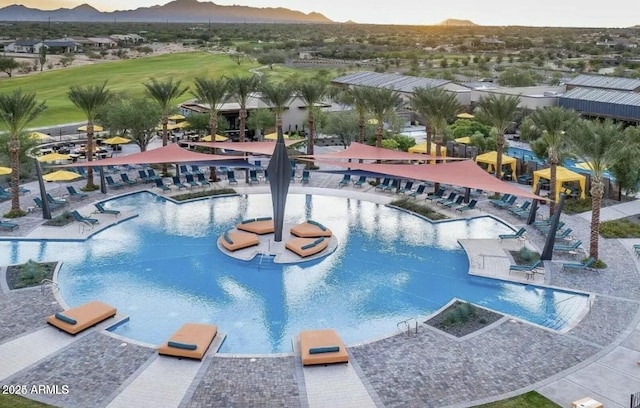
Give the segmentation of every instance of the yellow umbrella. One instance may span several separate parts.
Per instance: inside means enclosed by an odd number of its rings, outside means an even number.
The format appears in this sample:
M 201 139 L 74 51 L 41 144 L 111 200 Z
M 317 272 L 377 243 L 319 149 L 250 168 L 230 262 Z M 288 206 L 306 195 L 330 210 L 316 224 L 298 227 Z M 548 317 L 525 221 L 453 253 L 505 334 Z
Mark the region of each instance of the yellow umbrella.
M 277 132 L 276 132 L 265 135 L 264 138 L 266 140 L 277 140 Z M 285 133 L 283 135 L 284 139 L 289 139 L 289 135 Z
M 374 118 L 372 118 L 367 121 L 368 123 L 369 124 L 376 125 L 378 124 L 378 120 Z
M 168 117 L 168 119 L 173 121 L 184 120 L 185 118 L 186 117 L 180 114 L 176 114 Z
M 216 134 L 215 137 L 215 141 L 218 142 L 222 142 L 228 140 L 228 138 L 224 136 Z M 206 135 L 200 140 L 206 142 L 211 142 L 212 140 L 212 139 L 211 135 Z
M 471 142 L 471 138 L 469 137 L 460 137 L 462 138 L 458 138 L 454 139 L 456 143 L 463 144 L 470 144 Z
M 188 126 L 189 125 L 188 122 L 179 122 L 181 123 L 171 124 L 172 123 L 167 124 L 167 130 L 172 130 L 181 129 Z M 157 131 L 162 131 L 162 125 L 160 125 L 154 128 Z
M 73 172 L 64 170 L 59 170 L 54 172 L 47 174 L 43 176 L 43 180 L 48 181 L 56 181 L 60 182 L 65 181 L 71 181 L 81 177 L 78 173 Z
M 40 141 L 43 141 L 51 139 L 51 136 L 48 135 L 41 132 L 34 132 L 30 133 L 30 138 L 33 139 Z
M 7 175 L 12 173 L 12 169 L 10 168 L 4 167 L 0 167 L 0 175 Z
M 475 116 L 471 114 L 467 113 L 461 113 L 457 115 L 457 118 L 464 119 L 473 119 Z
M 114 137 L 103 140 L 103 143 L 111 145 L 127 144 L 131 141 L 130 139 L 119 136 L 114 136 Z
M 103 127 L 102 127 L 98 125 L 93 125 L 94 132 L 100 132 L 104 130 Z M 87 132 L 87 126 L 85 125 L 78 128 L 79 133 L 80 132 Z
M 68 155 L 60 154 L 53 152 L 55 153 L 51 153 L 44 155 L 40 156 L 36 159 L 40 162 L 51 162 L 63 160 L 68 160 L 72 158 Z

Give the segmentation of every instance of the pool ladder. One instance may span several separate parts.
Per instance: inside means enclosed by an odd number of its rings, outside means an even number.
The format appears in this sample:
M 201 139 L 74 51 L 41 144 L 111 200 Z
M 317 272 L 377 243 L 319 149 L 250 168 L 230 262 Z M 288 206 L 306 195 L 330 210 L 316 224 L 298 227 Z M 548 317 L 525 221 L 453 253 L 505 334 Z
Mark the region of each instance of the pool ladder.
M 46 278 L 42 280 L 41 279 L 40 286 L 41 290 L 41 294 L 44 295 L 46 286 L 50 286 L 52 289 L 59 290 L 59 285 L 55 282 L 50 279 Z
M 416 318 L 411 318 L 404 320 L 397 323 L 397 327 L 398 331 L 406 333 L 407 336 L 416 335 L 417 335 L 418 331 L 418 319 Z

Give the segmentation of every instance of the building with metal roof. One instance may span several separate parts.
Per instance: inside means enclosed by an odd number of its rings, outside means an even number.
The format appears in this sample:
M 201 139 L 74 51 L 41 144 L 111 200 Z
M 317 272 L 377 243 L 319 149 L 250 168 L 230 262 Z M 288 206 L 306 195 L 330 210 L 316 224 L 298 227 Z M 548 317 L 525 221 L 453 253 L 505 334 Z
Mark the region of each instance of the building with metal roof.
M 566 82 L 567 90 L 569 90 L 576 88 L 593 88 L 611 90 L 627 91 L 640 92 L 640 79 L 595 75 L 580 75 Z
M 559 105 L 565 108 L 575 110 L 586 116 L 610 118 L 632 122 L 640 123 L 640 93 L 636 92 L 612 90 L 581 88 L 575 88 L 560 96 L 559 99 Z

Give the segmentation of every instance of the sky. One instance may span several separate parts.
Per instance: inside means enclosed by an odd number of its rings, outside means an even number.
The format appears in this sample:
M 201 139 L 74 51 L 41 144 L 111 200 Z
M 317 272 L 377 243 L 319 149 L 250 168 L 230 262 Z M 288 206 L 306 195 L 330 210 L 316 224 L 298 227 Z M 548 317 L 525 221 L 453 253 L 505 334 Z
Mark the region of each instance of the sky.
M 321 13 L 333 21 L 340 22 L 351 20 L 358 23 L 412 25 L 427 25 L 436 24 L 448 18 L 467 19 L 481 25 L 560 26 L 567 27 L 628 27 L 640 24 L 640 5 L 632 6 L 636 0 L 610 0 L 604 3 L 591 0 L 458 0 L 453 3 L 448 0 L 405 0 L 399 3 L 387 0 L 324 0 L 316 3 L 306 0 L 216 0 L 215 3 L 221 5 L 241 5 L 255 7 L 282 7 L 307 13 L 315 11 Z M 0 7 L 17 4 L 43 9 L 53 9 L 61 7 L 72 7 L 86 3 L 102 11 L 124 10 L 166 4 L 168 0 L 30 0 L 14 1 L 0 0 Z

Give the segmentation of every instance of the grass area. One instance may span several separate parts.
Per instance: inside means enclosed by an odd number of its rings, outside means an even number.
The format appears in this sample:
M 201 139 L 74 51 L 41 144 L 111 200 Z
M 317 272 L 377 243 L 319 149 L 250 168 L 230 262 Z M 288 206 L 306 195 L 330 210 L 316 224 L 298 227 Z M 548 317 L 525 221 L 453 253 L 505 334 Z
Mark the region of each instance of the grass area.
M 203 52 L 168 54 L 142 58 L 99 63 L 91 65 L 48 71 L 23 77 L 3 78 L 0 82 L 0 93 L 8 93 L 20 87 L 29 92 L 36 92 L 38 101 L 46 101 L 47 111 L 30 125 L 35 127 L 82 121 L 85 120 L 83 113 L 72 104 L 66 95 L 71 85 L 85 85 L 98 84 L 108 79 L 108 88 L 114 91 L 127 91 L 140 96 L 144 93 L 144 84 L 151 76 L 161 81 L 172 77 L 183 81 L 183 84 L 191 85 L 195 77 L 202 76 L 213 77 L 240 75 L 250 75 L 249 69 L 260 67 L 258 63 L 248 62 L 238 65 L 225 54 L 214 54 Z M 318 68 L 296 69 L 276 64 L 273 70 L 265 69 L 264 72 L 275 80 L 281 80 L 293 74 L 303 77 L 315 76 L 322 69 Z M 178 102 L 182 102 L 194 98 L 188 91 Z M 333 74 L 335 70 L 328 70 Z
M 605 238 L 640 238 L 640 221 L 636 215 L 635 219 L 620 219 L 602 222 L 600 226 L 600 235 Z
M 28 399 L 18 395 L 4 394 L 0 394 L 0 408 L 39 408 L 54 407 L 54 406 Z
M 504 400 L 482 405 L 475 407 L 476 408 L 558 408 L 561 406 L 556 404 L 534 391 L 533 391 L 511 398 Z
M 563 212 L 567 214 L 576 214 L 584 212 L 591 211 L 592 207 L 592 199 L 566 199 L 564 205 Z

